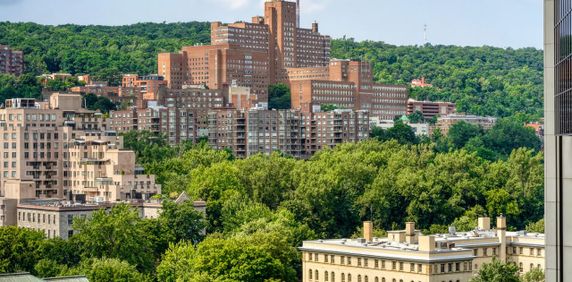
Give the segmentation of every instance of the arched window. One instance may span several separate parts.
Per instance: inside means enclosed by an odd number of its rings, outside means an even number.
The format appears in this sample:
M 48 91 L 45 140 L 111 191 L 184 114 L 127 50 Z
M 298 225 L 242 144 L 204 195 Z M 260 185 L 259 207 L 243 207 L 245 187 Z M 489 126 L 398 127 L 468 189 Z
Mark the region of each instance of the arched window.
M 315 280 L 319 280 L 319 274 L 318 270 L 315 270 Z
M 343 273 L 341 273 L 341 282 L 345 282 L 345 274 Z
M 356 281 L 361 282 L 362 282 L 362 278 L 361 275 L 358 275 L 358 280 Z
M 374 282 L 379 282 L 379 278 L 377 277 L 375 277 Z
M 331 282 L 335 282 L 335 273 L 333 272 L 331 272 Z
M 366 282 L 370 282 L 368 280 L 368 276 L 366 276 L 368 275 L 364 276 L 364 281 Z
M 347 277 L 347 281 L 349 282 L 353 281 L 352 280 L 351 274 L 348 274 Z
M 313 279 L 313 273 L 311 269 L 309 271 L 309 279 Z
M 324 274 L 324 281 L 329 281 L 329 278 L 328 271 L 325 271 Z

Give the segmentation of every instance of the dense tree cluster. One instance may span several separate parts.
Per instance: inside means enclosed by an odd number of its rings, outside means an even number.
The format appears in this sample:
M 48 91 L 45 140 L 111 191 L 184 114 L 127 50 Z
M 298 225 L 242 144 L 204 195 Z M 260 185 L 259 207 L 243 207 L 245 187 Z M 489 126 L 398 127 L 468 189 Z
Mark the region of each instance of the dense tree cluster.
M 523 148 L 533 149 L 536 152 L 540 151 L 542 142 L 532 128 L 525 127 L 521 122 L 511 118 L 500 119 L 490 130 L 484 130 L 480 127 L 466 122 L 460 122 L 453 125 L 449 130 L 448 135 L 443 135 L 439 129 L 436 129 L 431 137 L 424 136 L 420 137 L 416 136 L 412 128 L 407 124 L 401 120 L 396 121 L 394 127 L 388 129 L 384 129 L 376 127 L 372 128 L 370 135 L 373 138 L 382 141 L 396 140 L 401 144 L 427 144 L 434 143 L 436 151 L 443 152 L 448 152 L 461 149 L 464 149 L 470 152 L 476 152 L 479 157 L 493 161 L 499 159 L 507 159 L 514 149 Z
M 433 144 L 417 144 L 401 145 L 395 140 L 384 142 L 374 140 L 340 145 L 333 149 L 323 150 L 309 160 L 297 160 L 276 152 L 270 156 L 258 155 L 245 159 L 235 159 L 230 152 L 210 149 L 206 144 L 186 145 L 172 148 L 160 146 L 165 141 L 159 136 L 153 136 L 148 133 L 132 133 L 126 136 L 126 144 L 137 151 L 148 172 L 157 175 L 165 190 L 165 198 L 172 198 L 184 190 L 194 199 L 207 201 L 207 218 L 197 213 L 190 203 L 178 205 L 166 200 L 164 211 L 158 219 L 140 219 L 136 211 L 127 206 L 120 205 L 107 212 L 96 212 L 91 218 L 74 220 L 74 229 L 80 232 L 67 241 L 56 239 L 46 240 L 41 233 L 12 227 L 0 229 L 0 272 L 29 271 L 44 276 L 67 274 L 84 274 L 91 278 L 105 275 L 113 280 L 206 281 L 298 281 L 301 261 L 296 248 L 307 239 L 354 237 L 358 234 L 363 220 L 374 220 L 377 235 L 391 229 L 403 228 L 405 221 L 414 221 L 426 232 L 443 232 L 451 223 L 461 230 L 471 230 L 476 226 L 477 217 L 506 215 L 511 229 L 538 229 L 543 216 L 543 172 L 542 155 L 531 149 L 522 148 L 514 150 L 506 160 L 489 161 L 462 148 L 439 153 Z M 206 238 L 201 231 L 204 227 L 207 232 Z M 169 148 L 167 153 L 158 148 Z
M 240 197 L 262 205 L 274 211 L 284 209 L 292 213 L 297 221 L 310 227 L 321 237 L 350 237 L 363 219 L 373 218 L 377 226 L 386 230 L 401 225 L 408 220 L 414 220 L 423 228 L 428 230 L 433 225 L 448 225 L 457 220 L 472 222 L 480 215 L 486 214 L 492 217 L 502 214 L 507 215 L 514 228 L 524 228 L 528 224 L 538 222 L 543 216 L 543 159 L 541 153 L 531 148 L 516 149 L 505 158 L 490 161 L 462 148 L 453 148 L 441 152 L 431 143 L 401 145 L 394 141 L 382 142 L 372 140 L 354 144 L 344 144 L 332 149 L 323 150 L 309 160 L 296 160 L 278 153 L 267 156 L 258 155 L 245 159 L 234 159 L 230 152 L 212 150 L 204 143 L 175 154 L 171 157 L 155 160 L 154 156 L 143 156 L 148 162 L 144 164 L 148 172 L 156 174 L 166 193 L 186 191 L 195 198 L 207 201 L 209 214 L 208 223 L 208 232 L 223 232 L 230 221 L 235 220 L 240 213 L 234 212 L 227 220 L 224 215 L 228 198 Z
M 166 199 L 163 206 L 164 212 L 156 219 L 141 219 L 137 210 L 125 204 L 117 205 L 109 211 L 101 210 L 96 212 L 89 218 L 75 218 L 73 226 L 77 233 L 68 240 L 56 239 L 46 239 L 44 233 L 28 229 L 13 227 L 0 227 L 0 273 L 25 271 L 34 273 L 42 277 L 51 277 L 67 275 L 85 275 L 92 281 L 144 281 L 152 278 L 161 257 L 171 244 L 182 242 L 200 242 L 203 238 L 204 216 L 194 209 L 192 202 L 176 204 Z
M 182 46 L 200 43 L 208 43 L 210 39 L 210 25 L 205 22 L 175 23 L 164 24 L 156 23 L 144 23 L 122 26 L 91 26 L 71 25 L 51 26 L 32 23 L 20 23 L 0 22 L 0 44 L 7 44 L 18 50 L 23 50 L 25 54 L 26 71 L 35 75 L 60 71 L 75 74 L 87 73 L 93 75 L 96 79 L 108 81 L 116 85 L 120 83 L 122 73 L 136 73 L 143 74 L 156 73 L 157 53 L 178 51 Z
M 491 263 L 484 264 L 475 277 L 470 282 L 545 282 L 545 277 L 544 273 L 540 268 L 536 268 L 527 273 L 522 276 L 519 275 L 519 268 L 514 262 L 508 263 L 504 263 L 498 260 L 494 259 Z
M 41 91 L 42 87 L 38 80 L 34 75 L 30 74 L 25 74 L 18 77 L 12 75 L 4 74 L 0 74 L 0 104 L 3 104 L 6 99 L 17 98 L 41 98 Z
M 291 109 L 291 92 L 289 86 L 283 83 L 280 83 L 269 86 L 269 105 L 268 105 L 270 109 Z

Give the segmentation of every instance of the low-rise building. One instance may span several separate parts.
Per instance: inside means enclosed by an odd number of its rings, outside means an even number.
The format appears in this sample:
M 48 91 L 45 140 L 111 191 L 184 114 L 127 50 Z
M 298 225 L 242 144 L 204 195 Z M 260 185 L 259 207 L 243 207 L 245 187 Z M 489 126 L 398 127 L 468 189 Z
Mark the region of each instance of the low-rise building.
M 445 116 L 439 117 L 436 124 L 436 128 L 440 130 L 442 134 L 447 135 L 451 127 L 455 124 L 460 122 L 464 122 L 475 125 L 479 126 L 485 130 L 491 129 L 496 123 L 497 119 L 493 117 L 487 117 L 471 115 L 459 114 L 451 114 Z
M 58 237 L 64 239 L 68 239 L 74 235 L 73 223 L 76 218 L 90 218 L 94 212 L 101 210 L 109 210 L 120 202 L 111 202 L 84 204 L 65 201 L 31 201 L 21 203 L 17 205 L 16 226 L 44 232 L 47 238 L 53 238 Z M 123 202 L 138 210 L 140 218 L 158 218 L 162 210 L 162 203 L 158 201 L 156 202 L 144 201 L 137 201 L 133 202 Z M 197 201 L 192 203 L 196 210 L 205 214 L 206 208 L 206 203 L 201 201 Z
M 85 200 L 94 200 L 97 196 L 110 201 L 138 198 L 145 199 L 160 192 L 160 186 L 155 184 L 153 176 L 148 176 L 135 165 L 135 154 L 131 151 L 123 150 L 123 140 L 116 132 L 107 130 L 102 114 L 81 108 L 81 95 L 56 93 L 51 96 L 48 102 L 40 102 L 33 99 L 20 98 L 6 100 L 4 109 L 0 109 L 0 138 L 4 149 L 0 157 L 0 191 L 12 182 L 33 183 L 34 189 L 34 198 L 45 198 L 68 199 L 79 197 Z
M 407 115 L 410 115 L 414 113 L 419 112 L 423 115 L 424 118 L 428 120 L 433 118 L 437 116 L 444 116 L 456 113 L 456 104 L 449 102 L 442 102 L 422 101 L 418 101 L 413 99 L 409 99 L 407 103 Z
M 536 233 L 510 232 L 506 230 L 506 218 L 498 217 L 496 229 L 490 229 L 490 218 L 480 218 L 478 226 L 471 232 L 456 232 L 453 227 L 448 234 L 422 235 L 420 230 L 415 230 L 415 223 L 406 223 L 406 230 L 388 231 L 388 238 L 374 238 L 372 222 L 365 222 L 363 238 L 357 239 L 342 239 L 305 241 L 300 249 L 303 254 L 303 282 L 327 281 L 416 282 L 444 282 L 448 281 L 469 282 L 484 263 L 490 263 L 494 258 L 518 265 L 521 275 L 535 268 L 544 269 L 544 235 Z

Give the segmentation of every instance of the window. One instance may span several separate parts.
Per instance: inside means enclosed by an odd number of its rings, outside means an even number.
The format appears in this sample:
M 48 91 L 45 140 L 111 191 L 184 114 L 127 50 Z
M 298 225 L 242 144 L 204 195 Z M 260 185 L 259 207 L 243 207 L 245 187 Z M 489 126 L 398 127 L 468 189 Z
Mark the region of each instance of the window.
M 379 262 L 376 258 L 374 262 L 374 267 L 377 268 L 379 268 Z
M 523 262 L 519 263 L 519 270 L 522 274 L 523 270 L 523 263 L 521 263 Z
M 362 278 L 361 275 L 358 275 L 357 282 L 362 282 Z
M 404 263 L 403 262 L 399 262 L 399 270 L 402 271 L 404 270 Z
M 68 233 L 68 238 L 71 238 L 73 236 L 74 232 L 73 230 L 69 230 Z
M 311 261 L 312 261 L 312 253 L 308 253 L 308 260 Z
M 414 272 L 415 268 L 415 264 L 414 263 L 410 263 L 410 272 Z
M 326 254 L 324 254 L 324 262 L 326 262 L 327 264 L 328 260 L 328 255 Z
M 340 260 L 340 264 L 343 264 L 341 265 L 345 264 L 345 256 L 341 256 Z
M 331 272 L 331 282 L 335 282 L 335 273 L 333 272 Z
M 310 268 L 309 273 L 309 279 L 313 279 L 313 272 Z
M 473 250 L 474 256 L 478 256 L 478 249 L 475 249 Z
M 345 274 L 343 273 L 341 273 L 341 282 L 345 282 Z
M 318 270 L 315 270 L 315 280 L 319 280 L 319 275 Z
M 361 266 L 361 258 L 358 258 L 357 261 L 357 266 Z M 358 277 L 358 282 L 360 279 L 358 275 Z
M 324 281 L 329 281 L 329 275 L 328 271 L 325 271 L 324 274 Z
M 368 260 L 366 257 L 364 260 L 364 266 L 367 267 L 368 267 Z

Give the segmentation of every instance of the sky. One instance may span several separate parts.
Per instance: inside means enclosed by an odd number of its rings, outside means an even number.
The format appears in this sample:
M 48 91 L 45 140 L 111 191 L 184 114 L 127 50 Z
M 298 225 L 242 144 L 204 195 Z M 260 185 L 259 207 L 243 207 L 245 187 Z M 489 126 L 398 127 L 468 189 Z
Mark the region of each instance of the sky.
M 401 45 L 424 45 L 424 26 L 427 25 L 427 41 L 435 45 L 439 44 L 469 46 L 480 46 L 484 45 L 515 48 L 528 47 L 542 48 L 543 16 L 542 8 L 543 2 L 539 0 L 301 0 L 301 21 L 303 27 L 309 27 L 314 20 L 319 23 L 321 32 L 337 39 L 344 36 L 362 40 L 383 41 L 390 44 Z M 250 20 L 252 16 L 263 14 L 263 0 L 68 0 L 0 0 L 0 21 L 23 22 L 32 22 L 54 25 L 72 23 L 76 24 L 121 25 L 142 22 L 165 22 L 212 21 L 232 22 L 243 20 Z

